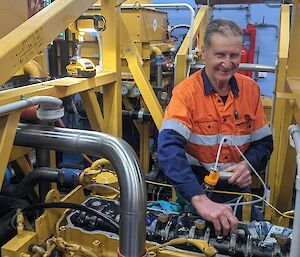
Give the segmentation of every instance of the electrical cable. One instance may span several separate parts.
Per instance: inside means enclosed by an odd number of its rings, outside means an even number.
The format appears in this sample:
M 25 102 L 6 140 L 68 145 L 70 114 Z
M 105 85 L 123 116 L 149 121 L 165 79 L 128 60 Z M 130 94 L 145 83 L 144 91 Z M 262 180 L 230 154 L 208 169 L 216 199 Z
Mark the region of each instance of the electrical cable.
M 166 187 L 173 188 L 173 186 L 169 184 L 166 184 L 152 181 L 146 180 L 146 183 L 160 186 Z
M 99 53 L 99 61 L 98 68 L 99 66 L 99 71 L 102 71 L 103 69 L 103 64 L 102 55 L 103 57 L 102 48 L 102 31 L 100 30 L 101 31 L 96 31 L 96 35 L 98 43 Z
M 294 210 L 289 210 L 291 211 L 287 211 L 282 214 L 286 215 L 293 214 L 294 216 Z M 278 223 L 279 224 L 281 224 L 282 220 L 284 217 L 285 216 L 281 216 L 280 218 L 279 216 Z
M 264 191 L 263 196 L 256 200 L 251 201 L 247 202 L 238 203 L 238 207 L 239 206 L 245 205 L 252 204 L 250 205 L 255 204 L 262 201 L 266 199 L 267 189 L 266 185 L 262 179 L 254 168 L 250 163 L 245 156 L 237 146 L 235 144 L 235 147 L 241 156 L 249 166 L 251 169 L 255 174 L 260 181 L 263 187 Z M 228 205 L 232 206 L 231 204 Z
M 245 196 L 240 195 L 242 196 L 239 196 L 234 206 L 233 213 L 235 216 L 236 216 L 238 205 L 243 198 Z
M 225 202 L 223 203 L 225 204 L 236 203 L 240 196 L 237 197 L 232 199 Z
M 246 163 L 247 163 L 256 176 L 257 176 L 261 183 L 264 189 L 264 192 L 263 197 L 252 201 L 246 202 L 241 202 L 231 204 L 227 204 L 230 206 L 234 206 L 234 207 L 246 205 L 259 203 L 260 202 L 266 199 L 267 189 L 266 185 L 252 165 L 250 163 L 242 152 L 237 145 L 234 145 L 237 150 Z M 221 140 L 218 150 L 215 164 L 213 169 L 215 170 L 213 171 L 217 171 L 217 168 L 220 155 L 223 144 L 225 142 L 228 140 L 225 136 Z
M 257 198 L 262 200 L 260 201 L 263 201 L 270 207 L 280 215 L 286 218 L 293 219 L 295 218 L 292 216 L 287 215 L 278 210 L 278 209 L 266 200 L 264 199 L 260 196 L 255 194 L 249 193 L 234 192 L 228 191 L 218 190 L 212 189 L 208 189 L 205 191 L 210 192 L 223 194 L 236 195 L 242 195 L 240 196 L 248 195 Z
M 259 202 L 263 201 L 280 215 L 286 218 L 292 219 L 295 218 L 279 211 L 279 210 L 266 200 L 266 195 L 267 189 L 265 184 L 257 172 L 247 159 L 245 156 L 237 146 L 235 146 L 237 150 L 241 156 L 249 166 L 251 169 L 253 171 L 260 181 L 264 188 L 264 194 L 262 197 L 258 195 L 250 193 L 232 192 L 229 191 L 215 190 L 208 189 L 205 191 L 217 193 L 222 193 L 242 196 L 249 195 L 253 197 L 257 198 L 257 200 L 255 200 L 247 202 L 238 203 L 230 204 L 227 205 L 231 206 L 240 206 L 248 204 L 255 204 Z M 220 143 L 220 144 L 217 155 L 215 166 L 215 170 L 218 164 L 218 160 L 220 155 L 221 148 L 226 138 L 224 137 L 223 137 Z M 146 183 L 162 186 L 167 187 L 171 187 L 172 189 L 172 185 L 168 184 L 166 184 L 150 181 L 146 181 Z
M 191 65 L 189 63 L 188 66 L 186 77 L 189 77 L 190 75 L 191 69 Z
M 59 237 L 60 237 L 60 232 L 59 230 L 61 222 L 65 219 L 66 215 L 71 211 L 70 209 L 66 209 L 62 214 L 56 223 L 55 230 L 56 228 L 56 236 Z
M 218 150 L 216 158 L 216 161 L 214 167 L 214 171 L 217 171 L 217 168 L 219 160 L 220 154 L 223 144 L 225 141 L 226 139 L 227 141 L 226 137 L 223 137 L 221 140 Z
M 83 205 L 73 203 L 61 202 L 52 202 L 50 203 L 44 203 L 32 205 L 25 207 L 21 209 L 22 212 L 31 211 L 42 209 L 55 208 L 67 208 L 81 211 L 85 211 L 87 213 L 91 215 L 93 215 L 103 220 L 108 222 L 116 228 L 119 229 L 119 224 L 118 224 L 113 220 L 109 217 L 103 213 L 99 212 L 96 210 Z M 14 223 L 16 218 L 16 214 L 12 221 L 14 225 Z

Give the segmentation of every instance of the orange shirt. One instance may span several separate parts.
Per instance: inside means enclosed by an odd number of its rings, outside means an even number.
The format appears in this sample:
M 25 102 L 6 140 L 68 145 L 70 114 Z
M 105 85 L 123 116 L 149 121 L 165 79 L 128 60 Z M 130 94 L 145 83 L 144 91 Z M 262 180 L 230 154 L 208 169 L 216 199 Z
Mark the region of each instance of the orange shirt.
M 230 81 L 229 93 L 225 104 L 217 93 L 211 90 L 204 82 L 207 78 L 205 73 L 201 69 L 175 87 L 170 103 L 166 110 L 163 124 L 160 130 L 167 129 L 171 129 L 177 132 L 185 138 L 188 142 L 186 150 L 188 162 L 192 165 L 204 166 L 208 170 L 213 166 L 216 159 L 218 148 L 222 138 L 226 138 L 221 151 L 219 162 L 219 168 L 222 170 L 242 160 L 235 146 L 238 146 L 244 153 L 252 142 L 257 141 L 272 134 L 271 130 L 266 121 L 260 96 L 260 89 L 256 82 L 252 79 L 241 74 L 236 73 Z

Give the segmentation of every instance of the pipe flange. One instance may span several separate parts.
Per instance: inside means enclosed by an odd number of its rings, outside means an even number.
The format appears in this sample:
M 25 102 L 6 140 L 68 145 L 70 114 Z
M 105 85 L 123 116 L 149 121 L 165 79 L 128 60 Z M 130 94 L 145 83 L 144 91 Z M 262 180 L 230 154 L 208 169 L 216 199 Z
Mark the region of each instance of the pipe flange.
M 64 115 L 64 108 L 65 107 L 61 106 L 57 109 L 46 109 L 39 107 L 36 112 L 37 113 L 37 117 L 39 120 L 46 121 L 53 121 L 62 118 Z
M 143 117 L 145 112 L 144 109 L 145 108 L 141 108 L 138 112 L 138 119 L 139 121 L 143 121 Z

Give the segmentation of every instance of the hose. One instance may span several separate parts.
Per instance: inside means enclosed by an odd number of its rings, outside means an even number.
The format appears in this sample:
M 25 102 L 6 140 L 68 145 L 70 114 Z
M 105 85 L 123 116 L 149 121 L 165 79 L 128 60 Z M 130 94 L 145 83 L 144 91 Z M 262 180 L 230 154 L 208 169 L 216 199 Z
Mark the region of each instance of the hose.
M 42 181 L 43 182 L 55 182 L 60 183 L 60 177 L 59 175 L 60 171 L 59 169 L 55 169 L 43 167 L 39 167 L 34 170 L 30 173 L 18 184 L 4 184 L 0 193 L 2 195 L 11 196 L 19 198 L 21 198 L 28 194 L 33 188 L 36 185 Z
M 175 245 L 190 244 L 196 247 L 204 253 L 207 257 L 211 257 L 216 256 L 217 252 L 217 251 L 213 246 L 209 245 L 208 241 L 196 239 L 182 238 L 175 238 L 177 239 L 173 239 L 163 244 L 155 246 L 148 248 L 148 252 L 155 252 L 159 251 L 160 248 L 163 248 L 167 246 Z

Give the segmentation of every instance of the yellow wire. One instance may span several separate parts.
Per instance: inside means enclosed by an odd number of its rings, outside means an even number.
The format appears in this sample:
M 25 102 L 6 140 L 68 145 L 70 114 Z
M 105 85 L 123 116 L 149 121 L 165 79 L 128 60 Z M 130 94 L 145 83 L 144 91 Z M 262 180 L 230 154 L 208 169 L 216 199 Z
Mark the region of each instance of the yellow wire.
M 282 214 L 288 215 L 293 214 L 294 214 L 294 210 L 289 210 L 291 211 L 287 211 Z
M 274 210 L 280 215 L 286 218 L 293 219 L 295 218 L 292 216 L 286 215 L 288 214 L 283 213 L 277 209 L 277 208 L 267 201 L 260 196 L 255 194 L 249 193 L 234 192 L 218 190 L 206 190 L 209 192 L 219 193 L 235 195 L 249 195 L 256 198 L 261 199 L 269 206 Z
M 255 194 L 250 193 L 232 192 L 231 191 L 215 190 L 208 189 L 205 191 L 209 192 L 220 193 L 234 195 L 243 195 L 241 196 L 249 195 L 256 198 L 261 199 L 269 206 L 274 210 L 280 215 L 286 218 L 293 219 L 294 219 L 294 217 L 289 215 L 291 211 L 285 212 L 283 213 L 277 209 L 277 208 L 267 201 L 260 196 Z M 146 183 L 172 188 L 172 185 L 168 184 L 165 184 L 157 182 L 146 180 Z
M 160 186 L 166 187 L 173 188 L 173 186 L 169 184 L 165 184 L 157 182 L 146 180 L 146 184 L 147 183 Z

